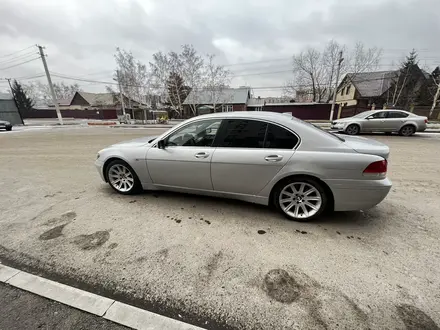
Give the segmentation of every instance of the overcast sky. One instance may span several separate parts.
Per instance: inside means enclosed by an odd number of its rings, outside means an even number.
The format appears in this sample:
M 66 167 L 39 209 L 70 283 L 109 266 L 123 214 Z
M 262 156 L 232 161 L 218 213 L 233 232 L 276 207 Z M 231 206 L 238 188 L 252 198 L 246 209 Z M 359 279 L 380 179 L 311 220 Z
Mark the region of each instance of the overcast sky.
M 115 66 L 113 54 L 117 46 L 132 51 L 137 58 L 147 63 L 154 52 L 174 50 L 178 51 L 181 44 L 192 43 L 201 54 L 215 53 L 219 64 L 224 64 L 237 75 L 232 81 L 232 86 L 247 85 L 254 87 L 268 87 L 281 86 L 289 77 L 289 72 L 280 72 L 290 70 L 290 57 L 309 46 L 320 47 L 332 39 L 351 47 L 359 40 L 369 47 L 377 46 L 383 48 L 384 53 L 380 68 L 387 69 L 393 61 L 398 63 L 413 47 L 419 51 L 420 64 L 432 68 L 440 64 L 440 0 L 236 0 L 0 0 L 0 77 L 25 77 L 42 74 L 43 68 L 40 59 L 5 70 L 1 69 L 33 58 L 30 54 L 14 61 L 2 56 L 25 48 L 33 44 L 40 44 L 46 47 L 48 65 L 51 71 L 92 80 L 109 81 Z M 78 81 L 84 91 L 103 91 L 105 85 Z M 257 89 L 255 95 L 267 96 L 281 94 L 279 89 Z M 25 55 L 37 49 L 31 48 L 16 55 Z M 6 86 L 2 81 L 0 91 Z M 261 74 L 274 71 L 278 73 Z

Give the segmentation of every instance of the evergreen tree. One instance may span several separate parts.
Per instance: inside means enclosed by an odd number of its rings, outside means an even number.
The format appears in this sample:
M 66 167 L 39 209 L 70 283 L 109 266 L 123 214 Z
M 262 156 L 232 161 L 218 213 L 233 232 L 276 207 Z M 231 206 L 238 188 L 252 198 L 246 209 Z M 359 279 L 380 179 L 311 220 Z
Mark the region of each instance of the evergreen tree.
M 34 101 L 29 97 L 28 97 L 21 84 L 16 80 L 15 79 L 12 88 L 16 104 L 20 112 L 21 111 L 28 111 L 32 110 L 34 103 Z
M 409 69 L 410 70 L 419 63 L 418 58 L 417 60 L 418 56 L 417 52 L 414 48 L 407 57 L 406 55 L 406 60 L 402 63 L 401 70 L 404 71 Z

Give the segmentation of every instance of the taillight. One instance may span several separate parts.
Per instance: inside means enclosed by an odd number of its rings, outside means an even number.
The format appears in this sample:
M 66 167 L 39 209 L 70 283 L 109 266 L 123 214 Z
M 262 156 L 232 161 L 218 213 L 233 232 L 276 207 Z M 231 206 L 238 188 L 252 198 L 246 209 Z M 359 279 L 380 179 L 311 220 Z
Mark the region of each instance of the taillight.
M 381 160 L 383 161 L 378 161 L 374 162 L 367 166 L 367 167 L 363 172 L 364 175 L 385 175 L 387 171 L 387 160 Z
M 423 121 L 427 124 L 428 123 L 428 119 L 426 119 Z

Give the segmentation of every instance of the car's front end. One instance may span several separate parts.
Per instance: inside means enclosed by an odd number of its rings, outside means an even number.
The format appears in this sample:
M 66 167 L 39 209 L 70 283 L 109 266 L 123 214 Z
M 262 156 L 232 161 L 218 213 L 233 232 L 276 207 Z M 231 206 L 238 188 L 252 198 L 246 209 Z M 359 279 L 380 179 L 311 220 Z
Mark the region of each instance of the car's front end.
M 10 122 L 6 121 L 0 121 L 0 129 L 4 129 L 8 131 L 11 131 L 12 129 L 12 124 Z
M 341 132 L 345 131 L 346 127 L 348 126 L 350 122 L 346 119 L 338 119 L 340 120 L 336 120 L 332 121 L 331 125 L 331 129 L 333 130 L 337 130 L 337 131 Z

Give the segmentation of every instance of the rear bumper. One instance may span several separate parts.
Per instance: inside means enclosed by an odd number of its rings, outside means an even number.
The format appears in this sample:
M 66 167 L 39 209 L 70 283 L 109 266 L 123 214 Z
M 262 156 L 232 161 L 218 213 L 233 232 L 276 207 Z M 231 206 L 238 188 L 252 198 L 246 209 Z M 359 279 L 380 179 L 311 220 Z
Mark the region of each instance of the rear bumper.
M 334 206 L 335 211 L 351 211 L 367 209 L 371 208 L 383 201 L 388 194 L 392 186 L 391 181 L 387 178 L 380 180 L 327 180 L 325 181 L 333 192 L 335 205 Z

